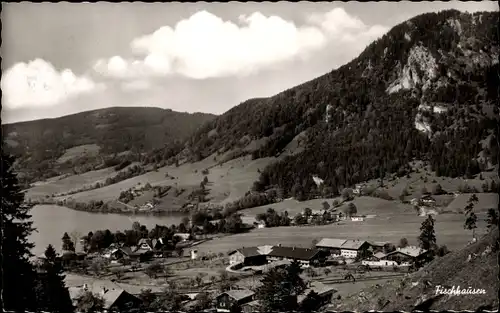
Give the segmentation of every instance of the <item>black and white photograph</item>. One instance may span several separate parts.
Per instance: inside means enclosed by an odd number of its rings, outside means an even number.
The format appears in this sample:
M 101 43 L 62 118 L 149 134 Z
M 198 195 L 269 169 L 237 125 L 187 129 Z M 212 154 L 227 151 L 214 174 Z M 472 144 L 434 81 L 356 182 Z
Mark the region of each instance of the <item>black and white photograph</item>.
M 460 311 L 498 312 L 500 288 L 499 272 L 500 112 L 500 35 L 499 2 L 493 1 L 279 2 L 40 2 L 3 2 L 1 14 L 1 187 L 0 302 L 4 312 L 76 312 L 263 313 Z

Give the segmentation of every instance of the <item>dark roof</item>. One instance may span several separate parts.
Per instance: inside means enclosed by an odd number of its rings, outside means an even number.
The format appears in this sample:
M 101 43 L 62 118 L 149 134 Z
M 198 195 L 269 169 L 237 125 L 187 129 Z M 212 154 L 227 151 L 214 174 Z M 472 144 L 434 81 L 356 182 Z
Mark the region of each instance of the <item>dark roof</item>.
M 254 295 L 255 294 L 253 291 L 244 289 L 245 290 L 230 290 L 225 292 L 218 296 L 219 297 L 225 294 L 226 294 L 230 297 L 238 301 L 248 298 Z
M 426 195 L 422 197 L 421 196 L 421 200 L 429 200 L 436 201 L 435 198 L 430 195 Z
M 317 249 L 302 248 L 296 247 L 291 247 L 273 246 L 272 251 L 268 254 L 269 256 L 289 258 L 299 260 L 310 260 L 316 256 L 320 251 Z
M 245 257 L 252 257 L 261 255 L 263 255 L 259 252 L 258 247 L 245 247 L 247 248 L 243 248 L 235 250 L 229 253 L 229 255 L 231 255 L 237 252 L 239 252 Z

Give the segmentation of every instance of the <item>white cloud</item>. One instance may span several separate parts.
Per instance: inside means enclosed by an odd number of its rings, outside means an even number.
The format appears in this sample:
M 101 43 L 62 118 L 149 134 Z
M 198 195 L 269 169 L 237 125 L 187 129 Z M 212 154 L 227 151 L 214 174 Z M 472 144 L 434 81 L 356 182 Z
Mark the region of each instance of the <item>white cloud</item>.
M 133 80 L 135 81 L 123 82 L 121 85 L 121 89 L 125 91 L 130 91 L 145 90 L 150 88 L 152 86 L 151 85 L 148 81 L 144 80 Z
M 95 84 L 89 77 L 77 77 L 70 69 L 65 69 L 59 72 L 54 68 L 52 64 L 41 59 L 36 59 L 27 63 L 21 62 L 14 65 L 5 72 L 2 77 L 1 85 L 5 101 L 5 107 L 13 109 L 28 107 L 39 106 L 48 107 L 75 96 L 82 93 L 87 93 L 105 87 L 100 84 Z
M 237 75 L 247 75 L 297 58 L 306 59 L 313 53 L 323 48 L 329 43 L 333 43 L 344 49 L 348 49 L 344 44 L 365 45 L 388 30 L 380 25 L 369 27 L 357 18 L 349 15 L 340 7 L 326 13 L 314 14 L 309 17 L 307 25 L 299 26 L 278 16 L 265 16 L 258 12 L 248 15 L 240 15 L 237 23 L 224 20 L 206 11 L 201 11 L 177 23 L 174 27 L 164 26 L 152 33 L 135 39 L 131 43 L 131 50 L 137 57 L 133 60 L 125 60 L 118 56 L 105 60 L 98 61 L 94 69 L 103 75 L 119 78 L 162 76 L 177 74 L 196 79 Z

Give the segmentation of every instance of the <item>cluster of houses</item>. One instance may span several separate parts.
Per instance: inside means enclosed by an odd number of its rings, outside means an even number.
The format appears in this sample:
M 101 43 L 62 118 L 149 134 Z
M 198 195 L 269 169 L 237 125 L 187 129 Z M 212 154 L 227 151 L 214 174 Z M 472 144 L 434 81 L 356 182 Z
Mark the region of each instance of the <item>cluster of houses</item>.
M 221 294 L 216 297 L 216 312 L 230 312 L 232 307 L 236 305 L 241 308 L 242 312 L 247 313 L 259 312 L 260 301 L 255 299 L 255 292 L 245 289 L 240 290 L 230 290 Z M 296 296 L 297 303 L 300 305 L 306 298 L 308 294 L 312 291 L 316 292 L 318 296 L 321 305 L 330 303 L 333 295 L 336 291 L 335 289 L 320 282 L 313 281 L 308 283 L 307 288 L 300 294 Z
M 349 262 L 360 259 L 363 265 L 380 266 L 408 266 L 417 261 L 424 259 L 428 255 L 428 251 L 415 247 L 410 246 L 402 248 L 398 248 L 394 251 L 387 253 L 383 253 L 386 242 L 372 242 L 360 240 L 324 238 L 316 244 L 315 248 L 285 247 L 280 245 L 274 246 L 267 245 L 256 247 L 248 247 L 235 250 L 229 253 L 229 262 L 231 266 L 258 266 L 277 261 L 297 261 L 305 268 L 320 265 L 331 259 L 341 258 Z

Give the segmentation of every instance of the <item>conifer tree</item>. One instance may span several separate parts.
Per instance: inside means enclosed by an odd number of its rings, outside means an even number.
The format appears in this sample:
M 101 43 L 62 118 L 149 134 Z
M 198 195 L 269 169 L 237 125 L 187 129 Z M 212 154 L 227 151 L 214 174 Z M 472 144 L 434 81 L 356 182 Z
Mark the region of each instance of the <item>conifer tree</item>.
M 434 228 L 434 220 L 432 216 L 428 215 L 427 219 L 422 222 L 420 229 L 421 233 L 418 239 L 421 248 L 426 250 L 430 250 L 432 248 L 436 245 L 436 240 Z
M 60 261 L 56 259 L 56 253 L 54 248 L 50 245 L 46 248 L 45 255 L 47 260 L 41 267 L 38 272 L 38 283 L 37 287 L 38 295 L 38 308 L 44 311 L 65 313 L 73 312 L 74 310 L 68 289 L 65 285 L 62 265 Z
M 67 232 L 65 232 L 62 238 L 62 242 L 63 242 L 62 246 L 62 250 L 71 251 L 75 251 L 74 243 L 73 242 Z
M 17 177 L 13 171 L 12 165 L 16 159 L 7 155 L 2 151 L 1 158 L 1 173 L 0 177 L 1 185 L 1 226 L 2 238 L 1 249 L 2 263 L 0 269 L 0 277 L 3 285 L 1 292 L 1 302 L 5 311 L 9 310 L 18 312 L 22 312 L 28 310 L 33 311 L 37 308 L 35 291 L 36 279 L 36 274 L 33 266 L 28 259 L 32 256 L 31 250 L 35 245 L 28 240 L 29 235 L 34 231 L 29 212 L 32 207 L 24 202 L 24 194 L 19 186 Z

